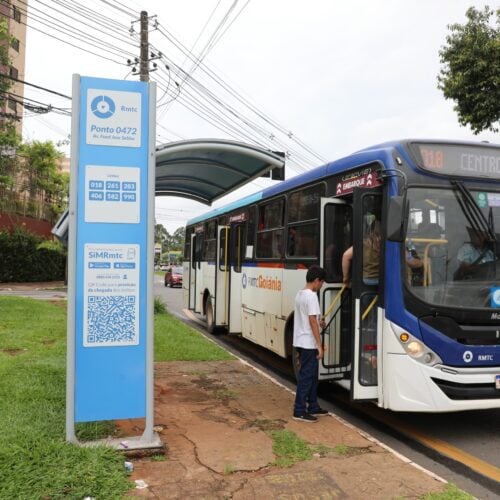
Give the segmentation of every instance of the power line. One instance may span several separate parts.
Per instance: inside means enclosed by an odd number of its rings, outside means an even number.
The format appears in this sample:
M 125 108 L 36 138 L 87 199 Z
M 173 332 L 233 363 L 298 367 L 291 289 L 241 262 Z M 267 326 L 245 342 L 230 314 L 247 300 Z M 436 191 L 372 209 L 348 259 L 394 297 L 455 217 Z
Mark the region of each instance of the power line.
M 137 16 L 137 13 L 130 11 L 128 11 L 122 8 L 117 5 L 114 5 L 110 2 L 106 0 L 101 0 L 101 2 L 102 2 L 123 13 L 129 16 L 133 17 Z
M 318 154 L 304 142 L 296 136 L 288 129 L 273 119 L 266 115 L 247 99 L 234 89 L 227 83 L 204 64 L 200 64 L 199 67 L 206 75 L 226 92 L 268 124 L 275 128 L 290 139 L 296 143 L 314 157 L 322 162 L 326 162 L 326 160 Z M 158 26 L 158 32 L 169 41 L 180 51 L 189 58 L 195 61 L 197 60 L 183 44 L 177 40 L 177 38 L 161 26 Z M 169 109 L 166 108 L 162 115 Z
M 72 99 L 71 97 L 66 95 L 46 88 L 32 83 L 30 83 L 20 79 L 12 77 L 12 76 L 6 74 L 1 76 L 8 78 L 12 80 L 44 91 L 70 100 Z
M 30 13 L 22 8 L 19 10 L 24 13 L 29 20 L 40 24 L 47 27 L 64 36 L 68 36 L 91 47 L 102 51 L 111 53 L 116 56 L 120 57 L 133 56 L 134 54 L 108 42 L 96 37 L 73 26 L 71 26 L 66 22 L 61 21 L 55 17 L 42 12 L 43 17 L 38 14 Z M 85 51 L 82 47 L 72 44 L 65 40 L 63 40 L 30 25 L 30 27 L 39 31 L 51 37 Z M 103 31 L 93 27 L 89 27 L 100 33 L 106 35 Z M 43 5 L 47 5 L 42 2 L 38 2 Z M 36 7 L 31 8 L 38 11 Z M 88 24 L 86 27 L 88 32 Z

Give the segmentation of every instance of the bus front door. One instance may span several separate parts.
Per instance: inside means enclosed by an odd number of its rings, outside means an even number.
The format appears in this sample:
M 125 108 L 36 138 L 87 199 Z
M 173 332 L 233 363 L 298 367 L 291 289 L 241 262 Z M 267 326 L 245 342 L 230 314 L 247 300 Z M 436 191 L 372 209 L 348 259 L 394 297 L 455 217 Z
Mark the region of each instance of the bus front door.
M 242 333 L 242 269 L 245 249 L 246 235 L 246 223 L 237 223 L 231 225 L 229 250 L 230 270 L 229 308 L 229 333 Z
M 215 325 L 226 327 L 228 326 L 229 306 L 230 276 L 229 249 L 229 240 L 230 230 L 228 226 L 218 226 L 217 249 L 217 257 L 215 279 Z
M 379 334 L 382 330 L 378 311 L 382 301 L 379 293 L 382 267 L 383 243 L 381 227 L 382 197 L 381 189 L 363 189 L 359 188 L 354 190 L 353 197 L 353 255 L 351 273 L 352 282 L 353 320 L 354 331 L 352 349 L 351 396 L 352 400 L 374 400 L 378 398 L 379 366 L 378 352 Z
M 190 250 L 191 254 L 190 258 L 189 277 L 189 287 L 188 291 L 189 295 L 189 309 L 193 311 L 195 307 L 196 293 L 196 242 L 197 236 L 194 232 L 191 236 L 191 243 Z
M 321 310 L 327 324 L 322 336 L 322 340 L 327 349 L 324 358 L 320 364 L 319 379 L 343 379 L 347 377 L 351 367 L 351 350 L 352 334 L 350 324 L 350 295 L 349 291 L 342 293 L 342 269 L 341 265 L 343 252 L 351 243 L 351 232 L 352 208 L 342 200 L 333 198 L 322 198 L 320 221 L 321 226 L 320 237 L 320 264 L 326 271 L 326 281 L 320 293 Z

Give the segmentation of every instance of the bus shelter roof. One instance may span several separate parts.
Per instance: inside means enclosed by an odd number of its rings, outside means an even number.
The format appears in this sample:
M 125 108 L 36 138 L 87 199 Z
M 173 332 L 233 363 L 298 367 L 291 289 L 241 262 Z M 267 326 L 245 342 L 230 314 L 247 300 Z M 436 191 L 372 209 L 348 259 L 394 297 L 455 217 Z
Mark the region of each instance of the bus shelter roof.
M 251 145 L 232 141 L 217 139 L 197 139 L 169 143 L 158 147 L 156 151 L 155 196 L 179 196 L 199 201 L 208 204 L 275 168 L 284 168 L 285 160 L 280 154 Z M 69 225 L 68 210 L 65 210 L 53 228 L 52 233 L 62 242 L 67 243 Z
M 156 181 L 155 192 L 156 196 L 179 196 L 199 201 L 208 204 L 275 168 L 284 168 L 285 159 L 277 153 L 266 150 L 256 146 L 233 141 L 217 139 L 195 139 L 170 143 L 157 147 L 156 154 Z

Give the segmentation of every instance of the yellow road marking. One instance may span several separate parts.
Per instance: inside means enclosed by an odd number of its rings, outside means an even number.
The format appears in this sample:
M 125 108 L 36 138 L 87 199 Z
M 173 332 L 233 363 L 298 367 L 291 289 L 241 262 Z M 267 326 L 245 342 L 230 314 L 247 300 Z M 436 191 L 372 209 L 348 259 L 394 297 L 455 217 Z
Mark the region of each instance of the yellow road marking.
M 388 424 L 403 434 L 424 445 L 427 447 L 437 451 L 443 455 L 465 465 L 474 471 L 486 477 L 494 480 L 500 483 L 500 468 L 499 468 L 444 441 L 425 434 L 410 425 L 400 422 L 386 413 L 380 414 L 383 410 L 379 410 L 376 406 L 371 407 L 367 404 L 358 404 L 341 395 L 340 399 L 352 406 L 358 407 L 380 422 Z

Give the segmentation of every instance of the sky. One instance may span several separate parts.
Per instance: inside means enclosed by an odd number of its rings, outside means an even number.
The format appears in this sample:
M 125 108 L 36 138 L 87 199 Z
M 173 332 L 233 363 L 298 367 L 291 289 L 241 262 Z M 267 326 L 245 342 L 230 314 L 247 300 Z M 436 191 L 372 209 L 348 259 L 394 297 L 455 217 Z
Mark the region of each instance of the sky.
M 498 135 L 488 131 L 475 136 L 469 128 L 460 126 L 451 101 L 446 101 L 437 87 L 437 76 L 440 70 L 439 51 L 445 42 L 449 24 L 465 22 L 465 12 L 470 5 L 480 8 L 494 3 L 474 0 L 311 0 L 184 0 L 180 2 L 143 0 L 73 0 L 74 17 L 77 21 L 83 11 L 88 17 L 88 26 L 98 23 L 96 48 L 40 23 L 41 16 L 48 15 L 78 30 L 83 26 L 66 17 L 59 3 L 53 0 L 29 0 L 25 81 L 71 96 L 71 74 L 120 79 L 136 79 L 126 61 L 129 56 L 115 51 L 122 49 L 133 55 L 139 10 L 145 10 L 152 16 L 149 37 L 154 50 L 164 55 L 156 61 L 159 69 L 150 76 L 158 81 L 157 144 L 192 138 L 232 138 L 227 131 L 213 126 L 192 111 L 193 101 L 183 101 L 191 94 L 176 66 L 189 73 L 193 64 L 176 48 L 180 42 L 196 55 L 204 54 L 201 65 L 189 74 L 193 79 L 261 130 L 264 145 L 289 152 L 285 176 L 291 176 L 376 143 L 403 138 L 455 139 L 500 142 Z M 193 217 L 211 208 L 193 201 L 169 197 L 156 197 L 155 218 L 171 233 Z M 70 134 L 70 117 L 49 113 L 24 118 L 23 140 L 62 141 Z M 214 208 L 259 190 L 273 182 L 260 179 L 214 203 Z M 28 87 L 24 96 L 69 109 L 70 100 Z M 243 107 L 216 82 L 214 76 L 253 104 L 259 115 Z M 97 56 L 110 42 L 115 48 L 110 61 Z M 81 46 L 86 52 L 66 44 L 62 40 Z M 309 152 L 305 152 L 294 139 L 307 145 Z M 279 130 L 270 124 L 271 119 L 282 125 Z M 64 145 L 60 148 L 69 156 L 70 146 Z M 210 41 L 214 32 L 218 38 L 211 48 Z

